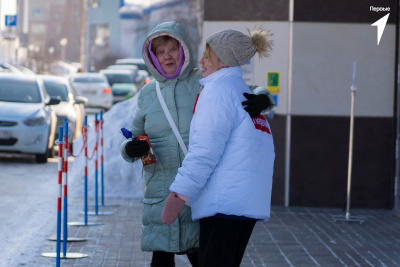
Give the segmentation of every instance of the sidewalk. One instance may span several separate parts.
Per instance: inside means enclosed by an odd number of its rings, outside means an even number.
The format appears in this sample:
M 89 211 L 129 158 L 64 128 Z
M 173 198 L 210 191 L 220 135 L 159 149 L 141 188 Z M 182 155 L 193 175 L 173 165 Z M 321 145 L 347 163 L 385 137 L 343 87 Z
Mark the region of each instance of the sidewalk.
M 272 207 L 270 220 L 265 223 L 257 223 L 244 256 L 241 266 L 268 266 L 272 267 L 293 266 L 362 266 L 400 266 L 400 214 L 389 210 L 351 210 L 351 216 L 363 216 L 366 220 L 363 225 L 355 222 L 333 221 L 331 215 L 346 215 L 343 211 L 339 209 Z M 99 212 L 108 211 L 114 213 L 110 215 L 88 216 L 88 222 L 100 222 L 105 224 L 97 226 L 68 226 L 68 237 L 75 237 L 88 238 L 83 242 L 68 242 L 68 252 L 86 253 L 88 257 L 80 259 L 61 259 L 61 266 L 102 266 L 107 267 L 150 266 L 151 253 L 140 251 L 141 217 L 141 204 L 139 199 L 112 198 L 105 200 L 105 204 L 120 204 L 114 207 L 99 207 Z M 84 217 L 80 212 L 83 208 L 82 199 L 72 199 L 69 204 L 69 221 L 76 221 L 83 222 Z M 48 258 L 38 255 L 30 266 L 55 266 L 56 258 Z M 56 242 L 45 240 L 40 248 L 41 252 L 56 252 Z M 185 256 L 176 256 L 176 267 L 191 266 Z M 90 209 L 95 210 L 91 205 Z

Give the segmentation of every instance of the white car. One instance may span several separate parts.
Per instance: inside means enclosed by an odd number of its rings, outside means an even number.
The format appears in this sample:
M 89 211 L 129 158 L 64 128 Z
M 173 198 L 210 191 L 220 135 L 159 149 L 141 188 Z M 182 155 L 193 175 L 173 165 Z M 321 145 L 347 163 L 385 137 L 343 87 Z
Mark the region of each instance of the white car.
M 34 75 L 19 74 L 13 73 L 0 73 L 0 152 L 31 154 L 35 155 L 36 162 L 41 163 L 47 162 L 48 157 L 53 155 L 53 150 L 55 143 L 55 135 L 57 119 L 55 112 L 51 109 L 50 105 L 60 104 L 60 100 L 48 96 L 44 87 L 43 82 Z
M 63 77 L 50 75 L 39 75 L 40 79 L 43 80 L 44 85 L 48 94 L 52 97 L 59 99 L 61 101 L 58 105 L 54 105 L 53 108 L 57 116 L 57 128 L 64 127 L 64 120 L 67 119 L 68 123 L 69 138 L 71 142 L 76 138 L 82 134 L 82 129 L 84 124 L 85 112 L 85 108 L 84 106 L 87 101 L 86 97 L 78 96 L 68 80 L 68 79 Z M 56 133 L 56 139 L 58 139 L 59 131 L 57 130 Z
M 98 71 L 106 76 L 111 87 L 112 92 L 114 99 L 113 98 L 114 103 L 120 102 L 130 98 L 134 96 L 138 91 L 135 79 L 135 73 L 129 70 L 125 69 L 106 69 Z
M 138 66 L 139 71 L 140 70 L 144 70 L 148 72 L 148 68 L 145 62 L 142 58 L 125 58 L 123 59 L 117 59 L 115 63 L 115 65 L 134 65 Z
M 138 66 L 134 65 L 111 65 L 106 68 L 108 69 L 113 69 L 124 70 L 128 70 L 132 72 L 133 72 L 134 76 L 134 80 L 136 81 L 139 69 Z
M 105 75 L 100 73 L 94 73 L 86 72 L 84 73 L 75 73 L 70 76 L 70 82 L 72 86 L 75 90 L 77 94 L 84 97 L 88 99 L 86 103 L 86 107 L 90 107 L 101 108 L 107 110 L 111 108 L 113 104 L 113 96 L 112 91 Z

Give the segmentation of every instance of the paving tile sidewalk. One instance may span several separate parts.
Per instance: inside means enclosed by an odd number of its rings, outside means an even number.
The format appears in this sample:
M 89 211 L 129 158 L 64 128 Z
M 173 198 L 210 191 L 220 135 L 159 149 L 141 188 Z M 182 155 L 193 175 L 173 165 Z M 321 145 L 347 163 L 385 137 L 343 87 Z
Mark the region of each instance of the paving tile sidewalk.
M 270 221 L 263 223 L 257 223 L 245 253 L 241 266 L 269 266 L 273 267 L 294 266 L 400 266 L 400 214 L 396 212 L 387 210 L 351 210 L 351 215 L 365 217 L 366 221 L 362 224 L 352 222 L 332 221 L 332 215 L 344 215 L 343 211 L 339 209 L 273 207 Z M 88 257 L 80 259 L 61 259 L 61 266 L 113 266 L 117 267 L 150 266 L 151 253 L 140 251 L 141 215 L 141 204 L 139 199 L 113 198 L 106 199 L 106 203 L 120 204 L 114 207 L 99 207 L 99 211 L 111 211 L 113 215 L 95 216 L 88 216 L 89 222 L 100 222 L 104 224 L 97 226 L 68 226 L 68 236 L 87 238 L 85 242 L 68 242 L 67 251 L 87 254 Z M 69 208 L 69 221 L 83 221 L 84 216 L 80 214 L 82 199 L 77 198 L 70 201 Z M 42 257 L 39 254 L 29 266 L 55 266 L 55 259 Z M 55 242 L 45 240 L 40 248 L 41 252 L 55 251 L 56 246 Z M 185 256 L 176 256 L 176 267 L 191 266 Z

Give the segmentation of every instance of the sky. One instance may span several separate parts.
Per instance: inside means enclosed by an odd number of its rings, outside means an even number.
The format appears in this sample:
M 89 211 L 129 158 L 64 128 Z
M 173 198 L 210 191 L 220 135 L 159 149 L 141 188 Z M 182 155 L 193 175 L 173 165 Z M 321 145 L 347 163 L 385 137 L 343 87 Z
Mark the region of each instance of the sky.
M 16 12 L 16 0 L 1 0 L 1 13 L 4 14 L 15 14 Z

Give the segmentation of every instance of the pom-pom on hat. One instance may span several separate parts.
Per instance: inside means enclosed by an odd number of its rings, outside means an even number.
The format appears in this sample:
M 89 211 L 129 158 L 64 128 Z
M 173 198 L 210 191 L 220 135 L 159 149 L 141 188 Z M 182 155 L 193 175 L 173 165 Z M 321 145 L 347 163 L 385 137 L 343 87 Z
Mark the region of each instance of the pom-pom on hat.
M 206 38 L 206 42 L 211 48 L 221 61 L 230 67 L 241 66 L 251 59 L 257 52 L 261 58 L 268 56 L 270 51 L 271 51 L 272 41 L 270 40 L 271 34 L 265 31 L 260 28 L 246 35 L 241 32 L 229 29 L 220 31 L 213 34 Z

